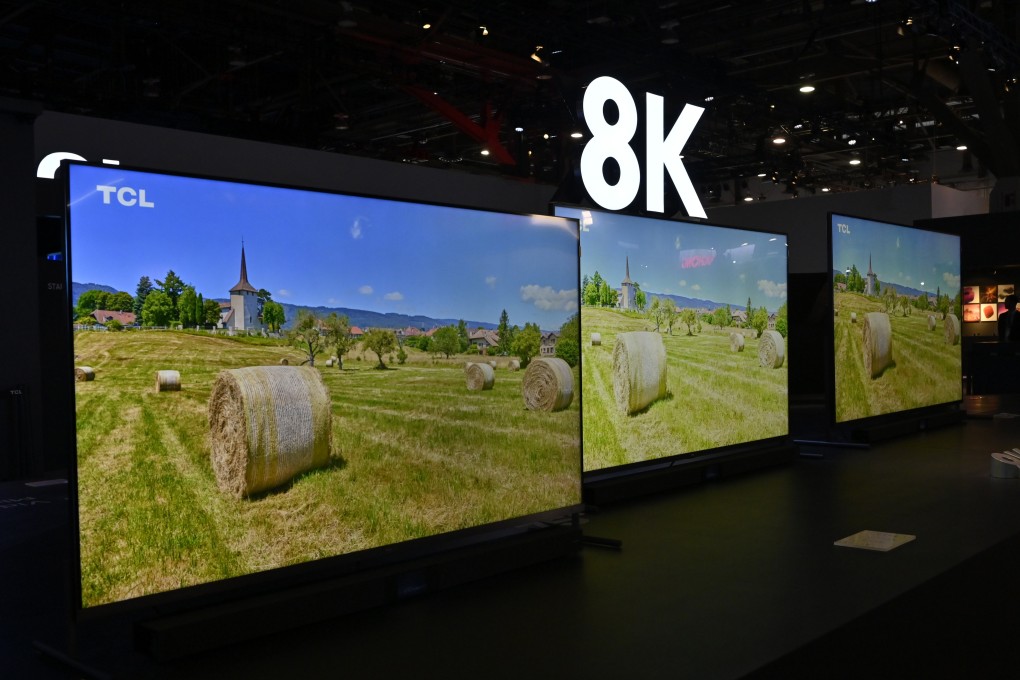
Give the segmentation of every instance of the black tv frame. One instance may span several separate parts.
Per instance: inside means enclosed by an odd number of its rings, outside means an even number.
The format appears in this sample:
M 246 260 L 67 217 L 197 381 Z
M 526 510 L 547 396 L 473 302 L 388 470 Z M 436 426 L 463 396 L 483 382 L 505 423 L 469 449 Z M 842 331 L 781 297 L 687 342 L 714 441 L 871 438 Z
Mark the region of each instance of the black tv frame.
M 957 234 L 949 231 L 896 223 L 885 220 L 840 212 L 830 211 L 827 215 L 827 268 L 826 272 L 830 290 L 829 301 L 829 317 L 833 322 L 828 325 L 827 342 L 826 398 L 828 405 L 826 416 L 828 421 L 829 431 L 827 438 L 802 443 L 826 446 L 867 446 L 874 442 L 936 428 L 960 424 L 965 415 L 960 406 L 962 399 L 962 338 L 959 344 L 961 348 L 961 398 L 933 404 L 855 419 L 842 421 L 837 420 L 836 404 L 835 311 L 835 296 L 833 290 L 834 253 L 833 232 L 834 218 L 839 217 L 872 222 L 893 227 L 954 237 L 962 244 L 962 238 Z M 958 249 L 962 277 L 962 245 Z
M 278 630 L 368 608 L 551 559 L 575 554 L 582 543 L 579 517 L 586 507 L 581 497 L 581 457 L 577 457 L 578 502 L 500 521 L 250 573 L 83 608 L 81 597 L 75 397 L 75 384 L 69 380 L 53 388 L 63 393 L 58 402 L 71 405 L 53 421 L 67 452 L 68 484 L 73 487 L 69 509 L 69 550 L 68 647 L 74 650 L 79 625 L 132 619 L 137 644 L 157 658 L 170 658 L 226 644 L 209 634 L 228 620 L 241 623 L 233 639 L 263 635 L 267 631 L 253 627 L 254 622 L 271 620 Z M 304 192 L 380 200 L 396 204 L 444 207 L 471 212 L 528 217 L 527 214 L 290 185 L 145 168 L 65 161 L 59 179 L 64 186 L 63 248 L 58 259 L 63 268 L 64 302 L 60 311 L 64 324 L 72 318 L 71 263 L 71 228 L 67 208 L 70 198 L 67 166 L 83 166 L 294 190 Z M 74 365 L 73 342 L 67 341 L 59 367 L 61 373 L 70 377 Z M 57 658 L 65 654 L 52 646 L 41 644 L 39 648 Z M 293 604 L 299 601 L 307 604 L 304 612 Z

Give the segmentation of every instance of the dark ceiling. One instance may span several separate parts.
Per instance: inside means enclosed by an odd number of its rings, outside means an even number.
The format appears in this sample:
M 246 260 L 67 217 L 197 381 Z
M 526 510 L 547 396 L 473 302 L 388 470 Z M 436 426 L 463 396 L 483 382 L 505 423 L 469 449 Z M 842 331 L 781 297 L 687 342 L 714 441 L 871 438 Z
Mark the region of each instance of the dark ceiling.
M 645 91 L 665 96 L 667 128 L 686 101 L 707 108 L 684 151 L 685 165 L 700 192 L 763 173 L 790 191 L 851 190 L 932 179 L 928 159 L 935 150 L 967 145 L 968 162 L 999 177 L 1020 175 L 1017 140 L 1018 12 L 1015 2 L 817 0 L 738 2 L 645 0 L 476 2 L 468 0 L 429 4 L 393 1 L 279 0 L 45 1 L 0 3 L 0 95 L 40 100 L 47 109 L 274 142 L 437 167 L 504 175 L 557 184 L 570 177 L 585 141 L 569 134 L 587 131 L 578 114 L 585 85 L 600 74 L 624 81 L 640 103 Z M 798 89 L 808 83 L 817 89 L 807 95 Z

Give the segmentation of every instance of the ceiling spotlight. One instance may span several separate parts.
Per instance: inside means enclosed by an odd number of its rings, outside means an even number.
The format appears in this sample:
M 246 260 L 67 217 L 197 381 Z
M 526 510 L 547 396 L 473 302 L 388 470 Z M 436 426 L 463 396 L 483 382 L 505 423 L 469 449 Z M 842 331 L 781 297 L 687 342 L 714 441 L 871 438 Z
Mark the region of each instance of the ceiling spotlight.
M 772 143 L 775 144 L 780 145 L 786 143 L 786 138 L 780 135 L 776 135 L 772 140 Z
M 853 146 L 857 144 L 857 140 L 854 138 L 850 138 L 848 141 L 848 145 Z
M 861 164 L 861 160 L 858 158 L 854 158 L 849 161 L 849 164 L 853 165 L 857 165 Z
M 570 134 L 570 137 L 575 139 L 579 139 L 583 137 L 583 134 L 579 131 L 575 131 Z
M 490 34 L 486 26 L 483 25 L 479 27 L 482 36 L 486 36 Z
M 490 151 L 486 148 L 483 148 L 480 153 L 484 156 L 488 156 L 490 155 Z
M 755 175 L 759 178 L 762 178 L 766 176 L 768 174 L 764 172 L 760 172 Z
M 540 45 L 536 45 L 534 52 L 529 56 L 532 60 L 538 63 L 544 63 L 543 58 L 539 55 L 544 49 L 544 47 Z
M 961 145 L 963 144 L 956 146 L 956 150 L 960 151 L 964 151 L 967 150 L 968 147 L 965 145 Z
M 826 186 L 821 187 L 821 191 L 825 193 L 830 192 L 830 187 Z
M 547 133 L 544 133 L 543 135 L 543 139 L 548 140 L 550 137 L 551 136 Z
M 812 85 L 806 84 L 799 88 L 800 93 L 809 93 L 814 92 L 816 88 Z
M 747 195 L 742 199 L 746 202 L 752 202 L 755 200 L 754 199 L 751 195 Z
M 516 132 L 520 133 L 524 131 L 524 128 L 519 126 L 515 127 L 515 129 Z

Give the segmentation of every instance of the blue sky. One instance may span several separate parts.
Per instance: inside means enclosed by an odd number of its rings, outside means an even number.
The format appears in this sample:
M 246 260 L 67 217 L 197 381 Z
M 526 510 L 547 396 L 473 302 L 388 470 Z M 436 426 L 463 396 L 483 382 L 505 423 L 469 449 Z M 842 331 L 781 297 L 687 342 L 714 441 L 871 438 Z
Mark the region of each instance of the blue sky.
M 630 278 L 648 293 L 666 293 L 744 307 L 750 297 L 754 307 L 764 306 L 772 313 L 787 299 L 787 260 L 785 235 L 596 211 L 557 208 L 557 214 L 581 219 L 581 274 L 592 276 L 596 270 L 617 289 L 625 274 L 626 260 L 629 256 Z
M 575 222 L 559 218 L 505 214 L 131 171 L 115 167 L 72 166 L 70 195 L 72 279 L 77 282 L 106 284 L 134 295 L 140 276 L 162 280 L 170 269 L 207 298 L 226 298 L 239 279 L 242 238 L 250 284 L 271 291 L 274 300 L 298 305 L 344 307 L 497 323 L 504 307 L 513 325 L 536 321 L 543 329 L 555 329 L 577 310 L 577 235 Z M 147 207 L 121 205 L 116 191 L 97 190 L 97 186 L 144 189 Z M 120 194 L 128 202 L 139 194 L 125 191 Z
M 868 270 L 870 255 L 872 268 L 880 281 L 907 286 L 934 294 L 936 290 L 954 297 L 960 289 L 960 242 L 959 237 L 869 220 L 833 214 L 831 227 L 832 232 L 833 270 L 844 271 L 854 264 L 863 276 Z

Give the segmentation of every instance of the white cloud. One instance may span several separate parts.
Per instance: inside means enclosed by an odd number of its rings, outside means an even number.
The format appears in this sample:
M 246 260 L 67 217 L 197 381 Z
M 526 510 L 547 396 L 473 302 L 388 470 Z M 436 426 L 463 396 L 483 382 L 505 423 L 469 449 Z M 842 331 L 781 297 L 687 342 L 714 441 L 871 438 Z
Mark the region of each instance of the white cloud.
M 695 284 L 690 287 L 690 290 L 695 292 L 703 290 L 702 289 L 702 288 L 699 284 Z
M 384 299 L 390 301 L 399 301 L 404 299 L 404 296 L 399 292 L 394 291 L 384 295 Z
M 681 244 L 681 239 L 678 235 L 675 239 L 675 249 L 677 250 L 681 250 L 682 245 Z
M 292 292 L 287 289 L 281 289 L 276 292 L 277 297 L 288 298 L 292 296 Z
M 374 291 L 371 285 L 362 285 L 358 290 L 359 293 L 363 295 L 372 295 Z
M 678 283 L 679 287 L 682 288 L 686 287 L 687 283 L 686 280 L 680 280 Z
M 327 303 L 333 305 L 341 303 L 338 299 L 331 297 L 327 299 Z
M 546 311 L 551 310 L 576 311 L 578 302 L 577 297 L 578 293 L 576 289 L 555 291 L 552 287 L 531 284 L 520 287 L 522 301 L 531 302 L 538 308 Z
M 357 240 L 361 238 L 363 229 L 362 228 L 362 220 L 360 217 L 356 217 L 350 229 L 350 233 L 353 239 Z
M 955 290 L 959 288 L 960 284 L 960 275 L 955 275 L 949 272 L 945 272 L 943 275 L 943 280 L 949 285 L 951 290 Z
M 758 290 L 764 293 L 767 297 L 772 298 L 786 299 L 787 295 L 787 283 L 777 283 L 773 281 L 763 279 L 758 281 L 757 284 Z
M 639 249 L 639 245 L 634 243 L 622 241 L 618 241 L 618 246 L 625 249 L 635 249 L 633 250 Z
M 738 277 L 740 281 L 746 281 L 746 273 L 741 273 Z
M 494 276 L 486 276 L 485 281 L 486 285 L 490 287 L 490 288 L 494 288 L 497 280 L 498 279 Z

